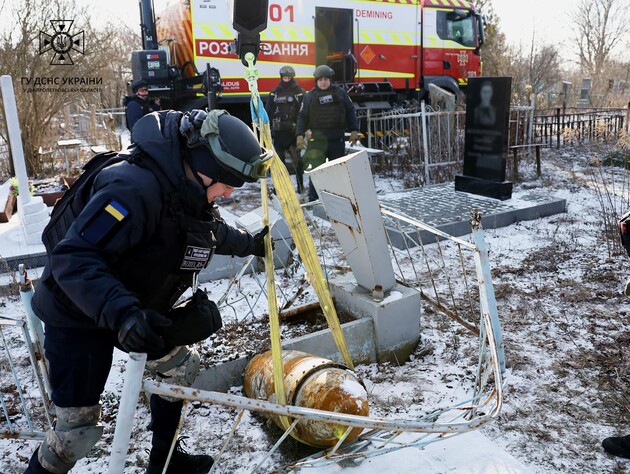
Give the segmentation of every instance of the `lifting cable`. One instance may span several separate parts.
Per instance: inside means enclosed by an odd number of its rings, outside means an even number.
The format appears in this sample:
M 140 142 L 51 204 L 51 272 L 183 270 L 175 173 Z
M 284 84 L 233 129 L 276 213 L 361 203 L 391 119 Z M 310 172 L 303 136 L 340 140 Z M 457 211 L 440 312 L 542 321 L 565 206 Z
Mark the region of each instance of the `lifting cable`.
M 352 370 L 354 366 L 345 339 L 319 259 L 315 245 L 306 223 L 305 217 L 287 170 L 273 147 L 269 118 L 259 94 L 258 83 L 259 72 L 255 65 L 255 57 L 251 52 L 244 55 L 248 66 L 244 71 L 251 95 L 250 108 L 254 129 L 258 134 L 261 145 L 274 151 L 269 167 L 276 192 L 300 257 L 306 269 L 306 278 L 312 286 L 317 296 L 336 345 L 345 363 Z M 287 404 L 283 379 L 283 370 L 279 318 L 275 287 L 271 232 L 265 236 L 265 266 L 267 286 L 273 367 L 276 402 L 280 404 Z M 269 225 L 268 198 L 268 188 L 266 179 L 261 179 L 261 192 L 263 216 L 263 225 Z M 291 424 L 286 417 L 282 417 L 282 423 L 286 430 Z

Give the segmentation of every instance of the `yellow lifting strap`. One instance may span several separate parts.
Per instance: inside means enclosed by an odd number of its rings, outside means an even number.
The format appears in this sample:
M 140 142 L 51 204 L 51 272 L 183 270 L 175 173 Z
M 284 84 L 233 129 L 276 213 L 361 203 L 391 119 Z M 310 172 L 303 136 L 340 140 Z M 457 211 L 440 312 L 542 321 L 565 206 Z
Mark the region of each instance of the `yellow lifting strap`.
M 285 217 L 300 256 L 306 269 L 307 277 L 317 296 L 337 347 L 345 363 L 349 368 L 354 369 L 354 365 L 346 344 L 344 336 L 317 253 L 315 245 L 306 223 L 304 215 L 287 170 L 273 147 L 269 119 L 260 98 L 257 83 L 259 72 L 254 65 L 254 55 L 249 53 L 244 57 L 248 64 L 245 74 L 251 94 L 251 110 L 254 127 L 258 132 L 261 145 L 274 151 L 270 166 L 272 180 Z M 286 395 L 283 380 L 283 371 L 278 307 L 276 297 L 271 237 L 271 231 L 265 236 L 265 266 L 267 285 L 275 393 L 277 403 L 286 405 Z M 263 225 L 269 225 L 267 182 L 264 178 L 261 182 L 261 194 L 263 209 Z M 285 417 L 282 422 L 288 429 L 289 423 Z

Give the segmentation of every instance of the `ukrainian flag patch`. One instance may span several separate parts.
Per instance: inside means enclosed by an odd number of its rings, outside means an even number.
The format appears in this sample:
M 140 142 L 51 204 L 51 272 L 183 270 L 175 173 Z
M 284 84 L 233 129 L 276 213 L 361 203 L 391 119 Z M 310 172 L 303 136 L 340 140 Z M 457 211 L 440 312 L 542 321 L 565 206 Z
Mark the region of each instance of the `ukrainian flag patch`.
M 83 230 L 81 234 L 87 241 L 96 246 L 104 243 L 112 235 L 115 228 L 126 219 L 129 213 L 127 209 L 121 204 L 114 200 L 110 200 L 104 208 L 99 212 L 89 222 Z

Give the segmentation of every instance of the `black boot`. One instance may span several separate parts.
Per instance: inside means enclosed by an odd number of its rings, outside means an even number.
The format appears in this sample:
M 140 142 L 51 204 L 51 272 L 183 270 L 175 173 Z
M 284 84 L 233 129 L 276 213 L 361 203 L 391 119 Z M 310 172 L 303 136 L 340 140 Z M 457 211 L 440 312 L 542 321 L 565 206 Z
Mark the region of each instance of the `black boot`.
M 297 193 L 301 194 L 305 191 L 303 179 L 304 175 L 304 169 L 303 158 L 296 153 L 296 175 Z
M 207 474 L 214 462 L 212 457 L 208 455 L 195 455 L 187 453 L 181 447 L 184 438 L 179 438 L 176 443 L 166 474 Z M 168 454 L 168 449 L 161 449 L 154 446 L 151 450 L 149 458 L 149 463 L 146 474 L 161 474 L 163 470 Z
M 27 469 L 24 474 L 53 474 L 42 466 L 39 461 L 38 456 L 39 448 L 37 448 L 33 454 L 28 465 Z
M 619 437 L 611 437 L 607 438 L 602 441 L 602 445 L 606 452 L 613 455 L 625 458 L 630 458 L 630 435 Z

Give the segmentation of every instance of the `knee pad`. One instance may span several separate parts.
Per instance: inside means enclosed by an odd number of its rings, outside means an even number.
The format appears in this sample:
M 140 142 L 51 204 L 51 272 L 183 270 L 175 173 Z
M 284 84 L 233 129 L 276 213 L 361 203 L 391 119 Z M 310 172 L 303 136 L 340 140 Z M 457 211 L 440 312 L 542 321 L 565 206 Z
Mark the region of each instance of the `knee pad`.
M 159 359 L 147 362 L 147 370 L 154 375 L 158 381 L 188 387 L 192 385 L 196 379 L 199 372 L 200 362 L 200 357 L 196 349 L 186 346 L 175 347 L 169 354 Z
M 96 405 L 85 407 L 56 407 L 57 419 L 53 429 L 47 431 L 44 441 L 39 449 L 38 458 L 41 465 L 50 472 L 57 474 L 66 473 L 75 465 L 77 461 L 85 456 L 99 440 L 103 432 L 103 428 L 98 422 L 100 417 L 101 405 Z

